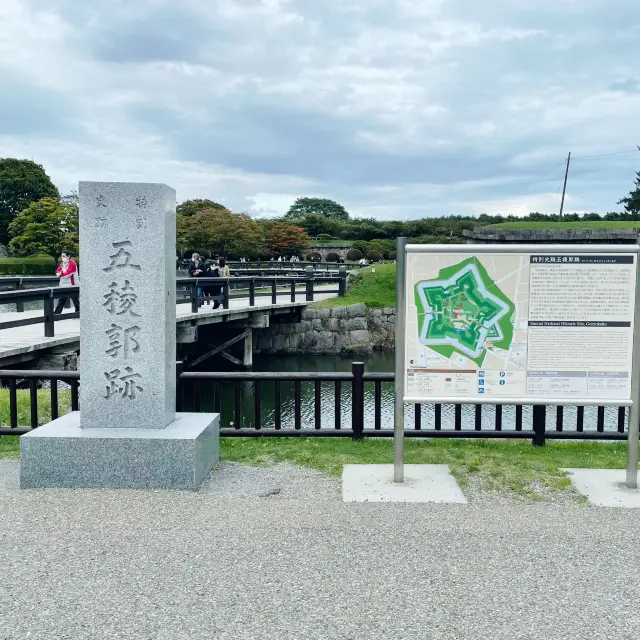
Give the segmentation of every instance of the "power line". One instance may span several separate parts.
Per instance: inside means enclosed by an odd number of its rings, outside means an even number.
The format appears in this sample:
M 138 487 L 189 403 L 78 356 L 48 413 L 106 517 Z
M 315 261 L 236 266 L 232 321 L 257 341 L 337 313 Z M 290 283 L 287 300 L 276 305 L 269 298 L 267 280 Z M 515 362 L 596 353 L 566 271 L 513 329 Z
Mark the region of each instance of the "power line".
M 612 157 L 625 155 L 638 153 L 640 149 L 638 147 L 637 149 L 603 154 L 586 156 L 575 156 L 572 160 L 595 160 L 608 158 Z

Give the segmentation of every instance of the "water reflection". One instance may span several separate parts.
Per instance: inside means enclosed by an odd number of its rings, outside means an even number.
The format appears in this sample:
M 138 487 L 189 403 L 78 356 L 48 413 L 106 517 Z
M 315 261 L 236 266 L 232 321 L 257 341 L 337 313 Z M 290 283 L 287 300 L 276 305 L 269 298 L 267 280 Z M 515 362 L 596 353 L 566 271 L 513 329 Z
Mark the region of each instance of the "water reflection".
M 351 361 L 332 356 L 280 357 L 255 356 L 253 371 L 310 372 L 328 372 L 351 371 Z M 336 385 L 332 382 L 322 383 L 320 389 L 321 400 L 320 423 L 322 429 L 334 429 L 336 425 Z M 313 382 L 302 382 L 301 386 L 301 429 L 315 429 L 315 386 Z M 260 383 L 261 428 L 275 428 L 275 398 L 273 382 Z M 253 383 L 240 383 L 241 428 L 255 427 L 255 387 Z M 281 425 L 283 429 L 295 429 L 295 384 L 281 382 Z M 232 427 L 234 419 L 235 392 L 233 383 L 221 383 L 221 427 Z M 381 383 L 381 429 L 393 429 L 394 395 L 393 383 Z M 364 360 L 366 372 L 390 372 L 394 370 L 393 353 L 377 352 Z M 342 429 L 351 429 L 351 383 L 342 383 L 339 396 L 340 401 L 339 424 Z M 375 392 L 373 383 L 365 383 L 365 428 L 375 428 Z M 203 384 L 201 400 L 201 410 L 213 411 L 216 406 L 214 384 Z M 515 430 L 516 407 L 504 405 L 502 412 L 502 430 Z M 435 409 L 433 405 L 423 405 L 421 411 L 421 425 L 423 429 L 433 429 L 435 422 Z M 482 408 L 482 428 L 488 430 L 495 429 L 495 406 L 485 404 Z M 455 429 L 454 405 L 442 405 L 441 429 Z M 475 405 L 462 405 L 462 429 L 475 429 Z M 606 407 L 604 414 L 604 427 L 606 431 L 617 431 L 618 410 L 614 407 Z M 577 408 L 567 405 L 564 409 L 563 426 L 565 431 L 576 430 Z M 584 431 L 596 430 L 597 407 L 584 407 Z M 532 429 L 532 406 L 523 406 L 522 429 Z M 556 407 L 548 407 L 547 412 L 547 430 L 556 430 Z M 414 428 L 414 406 L 406 406 L 405 411 L 405 426 L 407 430 Z M 185 411 L 193 407 L 192 391 L 186 390 Z

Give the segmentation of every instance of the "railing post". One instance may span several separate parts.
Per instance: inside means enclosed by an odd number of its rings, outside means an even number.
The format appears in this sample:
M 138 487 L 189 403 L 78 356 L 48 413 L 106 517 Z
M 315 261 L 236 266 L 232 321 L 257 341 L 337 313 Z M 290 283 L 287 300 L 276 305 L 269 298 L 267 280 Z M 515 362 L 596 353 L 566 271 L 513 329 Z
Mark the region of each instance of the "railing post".
M 176 361 L 176 412 L 183 412 L 183 392 L 182 385 L 181 376 L 184 370 L 184 365 L 182 361 Z
M 364 363 L 360 362 L 352 362 L 353 383 L 352 388 L 352 424 L 353 440 L 361 440 L 364 436 L 364 382 L 363 378 L 364 370 Z
M 546 414 L 546 405 L 534 405 L 533 410 L 532 423 L 534 434 L 532 441 L 533 446 L 545 446 Z
M 198 290 L 197 279 L 193 279 L 195 280 L 190 284 L 191 311 L 193 313 L 198 313 L 199 307 Z
M 54 324 L 54 302 L 53 293 L 51 290 L 48 297 L 44 301 L 45 331 L 44 333 L 45 337 L 54 337 L 55 333 Z
M 271 283 L 271 301 L 273 305 L 277 304 L 277 282 L 274 278 Z
M 311 303 L 314 299 L 314 267 L 310 266 L 307 266 L 306 271 L 306 301 Z
M 223 309 L 229 309 L 230 290 L 230 286 L 228 278 L 224 283 L 223 286 Z
M 24 312 L 24 301 L 20 300 L 16 301 L 16 312 Z M 23 282 L 22 278 L 20 278 L 15 288 L 17 290 L 22 290 L 23 288 Z
M 255 278 L 251 278 L 250 282 L 249 283 L 249 304 L 252 308 L 255 304 Z
M 339 268 L 339 294 L 338 292 L 339 297 L 344 297 L 346 294 L 347 272 L 346 266 L 342 265 Z

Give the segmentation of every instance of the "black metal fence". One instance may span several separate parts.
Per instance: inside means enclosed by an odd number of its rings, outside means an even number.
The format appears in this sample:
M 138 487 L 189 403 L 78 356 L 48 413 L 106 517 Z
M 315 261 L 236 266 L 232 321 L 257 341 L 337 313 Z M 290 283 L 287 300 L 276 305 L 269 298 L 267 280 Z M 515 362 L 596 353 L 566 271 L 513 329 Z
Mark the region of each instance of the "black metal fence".
M 343 276 L 315 275 L 311 277 L 292 276 L 212 278 L 176 278 L 176 298 L 178 304 L 191 302 L 191 313 L 198 313 L 202 302 L 207 301 L 218 301 L 223 309 L 229 309 L 232 301 L 240 299 L 248 299 L 250 308 L 256 305 L 256 298 L 269 297 L 274 305 L 278 303 L 278 297 L 288 297 L 291 302 L 313 302 L 317 293 L 345 296 L 347 279 Z M 54 300 L 65 297 L 78 299 L 79 287 L 20 288 L 26 286 L 24 278 L 0 278 L 0 283 L 4 286 L 14 286 L 12 290 L 0 292 L 0 304 L 16 304 L 16 312 L 24 312 L 24 302 L 43 302 L 43 315 L 28 317 L 6 321 L 0 321 L 0 330 L 36 324 L 44 324 L 44 337 L 55 337 L 55 321 L 78 318 L 79 314 L 75 312 L 66 313 L 59 315 L 54 314 L 55 309 Z M 29 278 L 29 284 L 38 284 L 42 281 L 51 282 L 50 278 Z M 334 284 L 333 288 L 326 287 Z M 52 280 L 57 283 L 58 278 Z
M 317 373 L 247 372 L 183 372 L 182 363 L 177 363 L 177 411 L 221 411 L 223 399 L 223 386 L 227 387 L 226 402 L 233 402 L 233 428 L 221 428 L 221 436 L 282 436 L 351 437 L 357 439 L 364 437 L 391 437 L 394 430 L 382 426 L 382 385 L 395 381 L 394 373 L 367 373 L 362 363 L 354 362 L 350 372 Z M 627 440 L 625 407 L 613 409 L 617 415 L 617 429 L 605 430 L 605 407 L 597 407 L 594 421 L 586 425 L 584 407 L 578 406 L 575 411 L 575 421 L 570 425 L 565 417 L 566 407 L 533 406 L 530 425 L 525 425 L 523 405 L 508 406 L 512 424 L 504 424 L 504 405 L 491 405 L 494 416 L 492 428 L 483 427 L 483 411 L 488 409 L 487 405 L 475 405 L 473 426 L 463 426 L 463 405 L 453 405 L 454 429 L 444 428 L 443 408 L 450 405 L 432 404 L 431 418 L 426 422 L 422 405 L 412 406 L 413 421 L 405 424 L 405 437 L 448 438 L 508 438 L 531 439 L 534 445 L 543 445 L 547 439 L 606 440 Z M 50 383 L 51 418 L 59 415 L 58 382 L 63 381 L 70 386 L 71 410 L 79 409 L 78 388 L 80 377 L 78 372 L 0 370 L 0 382 L 9 391 L 9 424 L 5 427 L 0 424 L 0 435 L 22 435 L 39 425 L 38 386 L 43 380 Z M 313 428 L 303 428 L 302 409 L 303 385 L 309 385 L 313 391 Z M 285 384 L 293 388 L 293 426 L 284 425 L 282 388 Z M 18 389 L 23 387 L 29 391 L 29 425 L 20 425 L 18 418 Z M 243 385 L 251 385 L 253 401 L 249 428 L 244 427 L 242 393 Z M 274 400 L 273 410 L 266 416 L 263 410 L 263 399 L 268 386 Z M 323 411 L 333 409 L 334 423 L 330 429 L 322 426 Z M 348 390 L 349 412 L 343 410 L 343 388 Z M 549 429 L 547 418 L 553 413 L 556 425 Z M 333 393 L 327 393 L 327 386 L 332 387 Z M 205 398 L 209 406 L 202 407 Z M 345 413 L 351 414 L 345 422 Z

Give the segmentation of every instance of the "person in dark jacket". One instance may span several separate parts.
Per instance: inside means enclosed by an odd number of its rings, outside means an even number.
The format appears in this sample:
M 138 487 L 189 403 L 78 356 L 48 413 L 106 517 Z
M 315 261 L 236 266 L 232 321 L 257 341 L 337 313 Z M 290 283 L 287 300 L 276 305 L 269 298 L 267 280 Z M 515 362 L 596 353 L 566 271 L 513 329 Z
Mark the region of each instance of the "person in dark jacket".
M 191 263 L 189 264 L 188 271 L 189 276 L 199 278 L 205 277 L 205 265 L 203 261 L 198 253 L 193 253 Z M 202 306 L 204 301 L 203 295 L 203 291 L 202 287 L 198 287 L 197 293 L 199 302 L 199 306 Z

